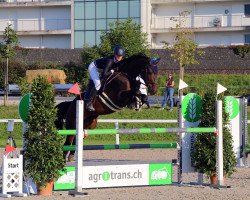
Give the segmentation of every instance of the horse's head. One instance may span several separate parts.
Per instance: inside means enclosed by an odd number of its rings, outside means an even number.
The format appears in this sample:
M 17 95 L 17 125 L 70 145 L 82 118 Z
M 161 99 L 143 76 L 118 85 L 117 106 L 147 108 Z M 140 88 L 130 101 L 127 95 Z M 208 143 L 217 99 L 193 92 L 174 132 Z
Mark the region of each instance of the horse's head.
M 129 76 L 134 79 L 138 76 L 142 76 L 141 77 L 145 82 L 145 83 L 149 90 L 151 94 L 155 94 L 157 88 L 156 85 L 156 75 L 153 70 L 150 64 L 150 58 L 146 56 L 143 54 L 138 54 L 134 55 L 121 61 L 118 66 L 119 70 L 125 73 Z

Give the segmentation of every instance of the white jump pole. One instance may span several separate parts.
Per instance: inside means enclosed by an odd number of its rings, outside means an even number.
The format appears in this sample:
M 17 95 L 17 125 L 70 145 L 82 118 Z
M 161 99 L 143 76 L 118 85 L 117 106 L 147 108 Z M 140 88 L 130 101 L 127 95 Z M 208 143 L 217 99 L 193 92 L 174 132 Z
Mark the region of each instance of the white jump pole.
M 73 191 L 69 194 L 72 194 L 76 196 L 79 195 L 84 195 L 83 191 L 82 193 L 83 179 L 83 148 L 82 150 L 83 142 L 83 136 L 84 138 L 83 129 L 83 124 L 84 106 L 84 101 L 82 100 L 78 100 L 76 103 L 76 160 L 75 179 L 75 191 Z
M 116 145 L 119 145 L 120 144 L 120 140 L 118 132 L 116 135 Z M 115 122 L 115 127 L 118 131 L 119 127 L 119 123 L 117 122 Z
M 216 103 L 216 127 L 217 131 L 216 144 L 216 164 L 217 184 L 219 186 L 223 186 L 224 184 L 223 167 L 223 125 L 222 120 L 223 122 L 222 115 L 222 102 L 221 100 L 217 100 Z

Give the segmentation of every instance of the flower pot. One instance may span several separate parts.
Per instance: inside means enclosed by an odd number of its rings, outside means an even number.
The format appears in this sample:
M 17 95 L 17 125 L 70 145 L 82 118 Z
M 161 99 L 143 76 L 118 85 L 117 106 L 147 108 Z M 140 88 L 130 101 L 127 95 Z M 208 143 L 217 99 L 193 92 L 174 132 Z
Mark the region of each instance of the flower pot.
M 37 187 L 38 195 L 47 196 L 52 195 L 53 185 L 54 181 L 52 180 L 48 182 L 46 186 L 42 187 L 39 187 L 37 184 Z
M 211 175 L 210 177 L 210 181 L 211 185 L 217 185 L 217 176 L 215 175 Z

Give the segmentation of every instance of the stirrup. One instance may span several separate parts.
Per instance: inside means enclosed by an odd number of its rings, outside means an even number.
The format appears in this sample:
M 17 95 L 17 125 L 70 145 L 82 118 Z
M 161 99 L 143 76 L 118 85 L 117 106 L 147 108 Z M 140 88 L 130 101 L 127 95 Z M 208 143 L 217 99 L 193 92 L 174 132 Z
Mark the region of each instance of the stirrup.
M 91 101 L 86 104 L 86 109 L 89 111 L 95 111 L 95 107 L 94 109 L 93 105 Z

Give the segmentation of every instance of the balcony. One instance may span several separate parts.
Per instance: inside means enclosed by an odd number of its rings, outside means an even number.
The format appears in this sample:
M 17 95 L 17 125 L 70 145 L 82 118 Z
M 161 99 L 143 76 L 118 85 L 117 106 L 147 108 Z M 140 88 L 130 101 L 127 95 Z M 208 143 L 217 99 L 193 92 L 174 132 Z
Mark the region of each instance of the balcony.
M 0 32 L 3 32 L 7 25 L 11 24 L 13 28 L 20 36 L 21 32 L 26 32 L 25 35 L 34 34 L 42 34 L 46 32 L 48 34 L 70 34 L 71 30 L 71 20 L 69 19 L 47 19 L 43 20 L 0 20 Z
M 195 32 L 206 31 L 214 31 L 212 30 L 221 31 L 240 30 L 244 30 L 247 28 L 246 27 L 250 26 L 250 18 L 246 17 L 244 16 L 246 15 L 229 15 L 203 16 L 197 15 L 195 16 L 188 16 L 184 21 L 182 27 L 185 28 L 190 28 L 194 30 Z M 172 21 L 170 17 L 154 17 L 153 19 L 152 17 L 152 22 L 151 26 L 152 32 L 159 32 L 174 31 L 175 26 L 176 22 Z M 183 21 L 183 17 L 178 19 Z
M 151 0 L 151 4 L 169 4 L 184 3 L 195 3 L 200 2 L 204 3 L 205 2 L 231 2 L 236 0 Z
M 52 6 L 62 6 L 71 5 L 71 0 L 0 0 L 0 4 L 1 8 L 14 7 L 34 7 L 41 6 L 39 7 Z

